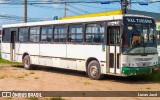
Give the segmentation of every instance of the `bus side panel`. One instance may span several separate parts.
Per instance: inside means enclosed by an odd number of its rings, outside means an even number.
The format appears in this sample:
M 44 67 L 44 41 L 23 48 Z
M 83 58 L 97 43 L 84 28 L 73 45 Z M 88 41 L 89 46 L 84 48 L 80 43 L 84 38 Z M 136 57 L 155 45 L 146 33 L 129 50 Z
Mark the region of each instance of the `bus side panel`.
M 16 49 L 15 47 L 16 56 L 15 61 L 18 62 L 22 62 L 22 55 L 24 54 L 20 54 L 19 50 L 20 46 L 20 43 L 15 43 Z
M 72 58 L 77 59 L 76 62 L 77 66 L 77 70 L 81 70 L 85 71 L 86 69 L 86 68 L 85 64 L 87 59 L 93 57 L 91 58 L 96 58 L 101 64 L 101 61 L 106 61 L 105 58 L 106 60 L 106 55 L 105 51 L 102 51 L 102 45 L 81 45 L 75 44 L 77 45 L 73 44 L 67 44 L 67 58 Z M 106 68 L 104 68 L 106 67 L 102 68 L 102 73 L 106 73 Z
M 51 66 L 56 67 L 60 67 L 60 58 L 52 58 L 53 65 Z
M 85 64 L 85 52 L 84 54 L 85 50 L 85 45 L 73 44 L 67 44 L 67 58 L 70 59 L 71 59 L 68 63 L 68 65 L 70 68 L 71 69 L 79 70 L 84 71 L 86 71 Z
M 103 51 L 102 45 L 85 45 L 85 55 L 86 59 L 90 57 L 94 57 L 95 58 L 99 61 L 106 61 L 106 53 L 107 52 Z
M 158 62 L 160 65 L 160 45 L 157 46 L 158 56 Z
M 86 50 L 85 54 L 86 56 L 86 60 L 91 57 L 92 57 L 96 58 L 99 62 L 101 68 L 101 72 L 102 74 L 106 74 L 106 67 L 104 63 L 101 62 L 105 62 L 106 64 L 106 50 L 102 50 L 104 49 L 102 45 L 85 45 L 85 52 Z M 104 66 L 102 66 L 103 63 Z
M 77 63 L 76 67 L 77 65 L 77 70 L 84 71 L 86 71 L 85 62 L 84 60 L 76 60 L 76 65 Z
M 2 43 L 1 46 L 2 58 L 10 61 L 11 59 L 10 53 L 11 51 L 11 44 L 9 43 Z
M 16 52 L 18 55 L 22 55 L 20 56 L 18 56 L 18 61 L 23 58 L 19 58 L 21 57 L 23 57 L 21 56 L 25 53 L 28 53 L 31 59 L 31 63 L 34 64 L 38 64 L 39 66 L 39 44 L 36 44 L 32 43 L 34 44 L 24 43 L 19 43 L 21 44 L 17 44 L 16 48 Z
M 66 68 L 68 67 L 66 63 L 65 65 L 66 62 L 67 61 L 62 59 L 66 58 L 66 44 L 40 44 L 40 56 L 44 58 L 40 58 L 40 65 L 52 66 L 57 67 Z
M 66 44 L 40 44 L 40 55 L 42 56 L 51 57 L 55 57 L 66 58 Z

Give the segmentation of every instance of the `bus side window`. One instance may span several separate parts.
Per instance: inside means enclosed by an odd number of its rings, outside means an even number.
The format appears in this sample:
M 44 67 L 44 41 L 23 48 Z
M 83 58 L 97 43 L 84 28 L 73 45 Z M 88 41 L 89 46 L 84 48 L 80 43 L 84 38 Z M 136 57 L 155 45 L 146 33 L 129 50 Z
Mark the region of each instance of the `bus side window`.
M 33 42 L 39 42 L 40 34 L 40 27 L 31 27 L 30 30 L 30 41 Z
M 115 45 L 115 44 L 119 45 L 120 41 L 120 28 L 118 27 L 108 27 L 107 30 L 107 44 L 110 45 Z M 115 37 L 116 37 L 116 38 L 115 39 Z
M 87 24 L 86 27 L 86 42 L 93 43 L 102 43 L 104 40 L 104 26 L 99 24 Z
M 3 32 L 2 36 L 3 34 L 2 39 L 2 41 L 5 43 L 10 43 L 11 42 L 11 38 L 10 29 L 4 29 Z
M 114 28 L 110 27 L 107 29 L 107 44 L 110 45 L 114 45 L 115 44 L 114 33 Z
M 28 34 L 28 28 L 20 28 L 19 30 L 19 34 L 18 38 L 20 42 L 27 42 L 28 40 L 29 35 Z
M 67 26 L 63 25 L 64 26 L 55 26 L 54 29 L 54 42 L 66 42 L 67 36 Z
M 117 36 L 116 40 L 117 38 L 116 42 L 117 40 L 117 44 L 120 44 L 121 37 L 120 36 L 120 27 L 117 27 L 116 31 L 117 35 L 116 38 Z
M 69 35 L 68 42 L 83 42 L 83 25 L 70 25 L 69 28 Z
M 42 26 L 41 33 L 41 41 L 44 42 L 52 42 L 52 35 L 53 31 L 52 30 L 52 26 Z

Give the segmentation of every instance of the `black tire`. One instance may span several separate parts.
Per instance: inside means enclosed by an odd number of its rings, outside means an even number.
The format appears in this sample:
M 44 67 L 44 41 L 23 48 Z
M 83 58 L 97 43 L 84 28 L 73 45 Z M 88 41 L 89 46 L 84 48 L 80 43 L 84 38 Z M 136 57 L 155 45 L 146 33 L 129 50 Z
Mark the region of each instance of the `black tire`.
M 101 70 L 99 62 L 96 60 L 92 60 L 88 65 L 87 71 L 88 75 L 91 79 L 98 80 L 102 79 L 104 75 L 102 73 L 101 75 Z
M 31 70 L 32 68 L 30 59 L 29 55 L 25 55 L 25 57 L 23 59 L 23 65 L 26 70 Z

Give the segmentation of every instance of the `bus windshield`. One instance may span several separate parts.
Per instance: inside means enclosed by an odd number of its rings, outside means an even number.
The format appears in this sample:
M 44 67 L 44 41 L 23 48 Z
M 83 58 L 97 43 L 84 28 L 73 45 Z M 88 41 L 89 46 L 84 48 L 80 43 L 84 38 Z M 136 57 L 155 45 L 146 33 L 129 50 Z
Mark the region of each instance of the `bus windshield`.
M 156 29 L 153 25 L 149 24 L 129 24 L 125 26 L 125 35 L 123 39 L 122 47 L 123 49 L 123 53 L 132 54 L 155 54 L 157 53 L 156 44 Z

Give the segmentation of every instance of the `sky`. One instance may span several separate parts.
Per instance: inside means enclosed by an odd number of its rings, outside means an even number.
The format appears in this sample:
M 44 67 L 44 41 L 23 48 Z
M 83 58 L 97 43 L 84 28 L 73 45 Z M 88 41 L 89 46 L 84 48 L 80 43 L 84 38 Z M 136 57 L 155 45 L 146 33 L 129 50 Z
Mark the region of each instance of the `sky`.
M 28 12 L 27 10 L 28 17 L 28 21 L 48 20 L 53 20 L 54 16 L 63 17 L 64 17 L 64 4 L 53 4 L 56 2 L 66 1 L 64 0 L 27 0 L 30 4 L 28 4 Z M 67 7 L 67 16 L 80 15 L 82 14 L 93 13 L 108 11 L 119 10 L 121 9 L 120 3 L 118 2 L 113 2 L 119 0 L 65 0 L 68 2 L 86 1 L 90 2 L 99 1 L 113 1 L 109 4 L 93 3 L 68 3 L 66 7 Z M 23 18 L 23 3 L 22 5 L 23 0 L 0 0 L 0 28 L 1 30 L 1 26 L 5 24 L 17 23 L 21 23 Z M 132 10 L 136 10 L 152 12 L 160 13 L 160 2 L 154 2 L 156 1 L 160 1 L 160 0 L 132 0 L 132 2 L 136 2 L 137 3 L 132 3 L 131 8 Z M 152 2 L 154 3 L 149 3 L 149 5 L 139 5 L 139 2 Z M 36 3 L 44 3 L 42 4 L 35 4 Z M 31 4 L 32 2 L 33 4 Z M 8 3 L 10 4 L 7 4 Z M 11 4 L 12 3 L 14 4 Z

